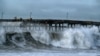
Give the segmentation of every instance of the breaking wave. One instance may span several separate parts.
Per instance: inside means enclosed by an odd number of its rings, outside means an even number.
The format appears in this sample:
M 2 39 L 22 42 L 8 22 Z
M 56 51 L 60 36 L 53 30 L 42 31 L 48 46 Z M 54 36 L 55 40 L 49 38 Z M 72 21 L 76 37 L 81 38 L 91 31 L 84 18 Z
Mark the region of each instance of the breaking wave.
M 32 47 L 37 46 L 41 47 L 41 45 L 56 47 L 62 48 L 75 49 L 98 49 L 100 46 L 100 35 L 99 28 L 95 26 L 91 27 L 85 27 L 71 28 L 67 28 L 63 31 L 58 33 L 52 32 L 50 32 L 46 31 L 43 27 L 42 31 L 37 31 L 30 29 L 32 30 L 28 30 L 28 33 L 30 34 L 23 34 L 25 33 L 22 33 L 26 31 L 21 28 L 20 27 L 13 30 L 12 29 L 6 30 L 4 29 L 6 28 L 0 27 L 0 47 L 1 45 L 5 45 L 5 46 L 9 43 L 18 47 L 20 47 L 24 48 L 30 44 Z M 6 36 L 6 33 L 11 34 L 8 36 Z M 14 33 L 9 33 L 11 32 L 16 32 Z
M 96 44 L 99 43 L 100 43 L 100 36 L 99 31 L 97 27 L 94 26 L 90 28 L 83 27 L 77 28 L 71 28 L 67 29 L 62 33 L 62 37 L 59 41 L 55 41 L 55 39 L 52 43 L 52 45 L 57 47 L 66 48 L 77 49 L 75 48 L 80 49 L 96 49 L 99 45 L 100 47 L 100 44 Z

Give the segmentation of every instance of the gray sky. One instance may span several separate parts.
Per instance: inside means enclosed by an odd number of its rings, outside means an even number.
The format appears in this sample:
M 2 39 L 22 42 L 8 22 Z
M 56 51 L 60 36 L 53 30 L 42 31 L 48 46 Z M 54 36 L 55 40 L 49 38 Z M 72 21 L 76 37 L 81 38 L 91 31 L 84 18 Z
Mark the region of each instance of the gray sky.
M 18 17 L 29 18 L 29 15 L 31 11 L 32 13 L 32 18 L 41 18 L 50 19 L 48 18 L 57 19 L 65 19 L 67 16 L 67 11 L 69 15 L 69 18 L 66 19 L 68 19 L 73 19 L 77 20 L 75 19 L 82 20 L 95 20 L 99 21 L 98 20 L 100 21 L 100 8 L 98 4 L 99 4 L 100 0 L 0 0 L 0 12 L 2 12 L 3 10 L 4 14 L 4 18 L 14 18 L 16 16 Z

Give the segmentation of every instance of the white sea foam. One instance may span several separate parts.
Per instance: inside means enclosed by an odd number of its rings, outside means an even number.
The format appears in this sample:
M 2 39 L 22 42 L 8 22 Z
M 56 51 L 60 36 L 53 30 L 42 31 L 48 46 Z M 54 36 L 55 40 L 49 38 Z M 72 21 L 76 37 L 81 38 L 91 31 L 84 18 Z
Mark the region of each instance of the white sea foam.
M 57 47 L 65 48 L 76 49 L 88 49 L 92 48 L 95 49 L 99 47 L 100 47 L 100 35 L 98 27 L 95 26 L 91 27 L 84 27 L 80 26 L 82 27 L 70 28 L 66 28 L 62 33 L 61 31 L 61 36 L 59 40 L 52 39 L 53 37 L 51 39 L 50 33 L 49 33 L 42 27 L 40 28 L 43 28 L 39 31 L 33 30 L 34 29 L 28 30 L 27 31 L 29 32 L 30 32 L 34 40 L 35 40 L 47 45 L 51 45 Z M 5 41 L 5 33 L 8 32 L 19 32 L 20 33 L 25 32 L 26 30 L 19 27 L 12 28 L 14 27 L 10 28 L 9 25 L 7 29 L 6 29 L 2 27 L 0 27 L 0 44 L 3 44 Z M 21 24 L 16 25 L 18 26 Z M 57 36 L 56 38 L 58 38 Z
M 50 39 L 51 40 L 49 35 L 47 31 L 43 29 L 42 28 L 42 32 L 41 30 L 39 31 L 31 31 L 31 36 L 32 34 L 33 39 L 35 39 L 35 40 L 47 45 L 51 44 L 50 43 Z
M 90 48 L 93 48 L 93 49 L 98 47 L 96 47 L 98 44 L 100 44 L 100 36 L 99 36 L 100 34 L 99 34 L 99 31 L 98 28 L 96 26 L 94 26 L 90 28 L 87 28 L 87 27 L 80 27 L 80 28 L 70 28 L 65 30 L 66 30 L 62 33 L 62 36 L 61 39 L 59 41 L 54 41 L 53 39 L 52 44 L 53 46 L 56 46 L 56 47 L 61 47 L 61 48 L 70 48 L 70 49 L 76 49 L 77 47 L 78 49 L 90 49 Z M 96 38 L 98 38 L 97 40 Z M 99 43 L 97 44 L 97 43 Z M 98 37 L 97 37 L 98 36 Z M 98 41 L 98 42 L 97 42 Z M 96 44 L 97 44 L 97 45 Z
M 1 26 L 0 29 L 0 45 L 1 45 L 6 41 L 5 36 L 5 31 Z

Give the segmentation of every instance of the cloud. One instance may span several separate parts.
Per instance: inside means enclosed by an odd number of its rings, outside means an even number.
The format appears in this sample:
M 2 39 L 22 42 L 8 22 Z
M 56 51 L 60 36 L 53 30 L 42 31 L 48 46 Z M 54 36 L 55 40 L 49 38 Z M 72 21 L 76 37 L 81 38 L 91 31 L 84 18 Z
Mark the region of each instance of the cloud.
M 32 12 L 32 17 L 35 18 L 51 18 L 62 19 L 60 18 L 66 19 L 66 14 L 68 11 L 69 15 L 69 19 L 77 19 L 82 20 L 80 19 L 85 20 L 99 20 L 100 16 L 99 18 L 100 13 L 97 11 L 100 11 L 98 6 L 97 8 L 97 4 L 96 0 L 3 0 L 5 7 L 4 5 L 5 10 L 4 8 L 5 12 L 5 18 L 13 18 L 15 16 L 26 18 L 29 18 L 29 13 Z
M 4 10 L 3 9 L 3 0 L 0 0 L 0 11 Z

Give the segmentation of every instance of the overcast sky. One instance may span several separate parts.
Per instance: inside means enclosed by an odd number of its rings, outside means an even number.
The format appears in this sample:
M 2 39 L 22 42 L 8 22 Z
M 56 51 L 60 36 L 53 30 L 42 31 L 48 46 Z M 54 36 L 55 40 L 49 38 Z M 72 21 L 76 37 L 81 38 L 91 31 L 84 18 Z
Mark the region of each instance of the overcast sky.
M 99 4 L 100 0 L 0 0 L 0 14 L 3 10 L 4 14 L 4 18 L 11 18 L 11 19 L 15 17 L 16 16 L 18 17 L 29 18 L 29 15 L 31 11 L 32 13 L 32 18 L 42 18 L 49 19 L 49 18 L 53 19 L 73 19 L 77 20 L 75 19 L 82 20 L 95 20 L 99 21 L 98 20 L 100 21 L 100 11 L 99 7 L 100 8 L 98 4 Z M 67 14 L 68 14 L 68 18 L 67 18 Z

